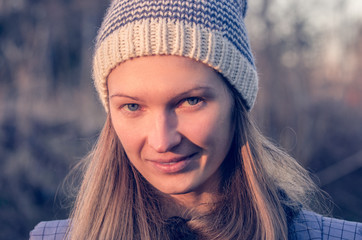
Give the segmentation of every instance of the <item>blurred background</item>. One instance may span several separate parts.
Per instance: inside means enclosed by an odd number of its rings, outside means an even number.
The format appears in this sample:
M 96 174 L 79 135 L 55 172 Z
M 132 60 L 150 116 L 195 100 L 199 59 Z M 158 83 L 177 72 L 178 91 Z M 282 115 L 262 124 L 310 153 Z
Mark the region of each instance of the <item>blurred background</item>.
M 62 185 L 64 178 L 72 167 L 92 148 L 105 119 L 105 114 L 92 84 L 91 73 L 91 64 L 94 39 L 109 0 L 0 0 L 0 239 L 28 239 L 28 233 L 39 221 L 66 218 L 69 211 Z M 260 76 L 260 90 L 253 114 L 263 133 L 286 150 L 315 175 L 317 184 L 330 195 L 335 203 L 332 212 L 334 216 L 351 220 L 362 221 L 362 20 L 362 2 L 353 0 L 321 0 L 317 1 L 279 0 L 250 0 L 247 22 L 251 42 Z

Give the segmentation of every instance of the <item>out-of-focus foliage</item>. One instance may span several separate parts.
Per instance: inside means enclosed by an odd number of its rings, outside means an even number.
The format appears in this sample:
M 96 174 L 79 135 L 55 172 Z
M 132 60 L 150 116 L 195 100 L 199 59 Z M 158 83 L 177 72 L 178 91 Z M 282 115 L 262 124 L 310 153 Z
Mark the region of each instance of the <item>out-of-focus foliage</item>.
M 362 182 L 362 52 L 362 5 L 352 1 L 309 1 L 255 0 L 250 2 L 250 10 L 247 25 L 250 31 L 252 47 L 256 56 L 260 79 L 260 90 L 254 114 L 263 132 L 283 147 L 303 165 L 317 176 L 319 185 L 330 194 L 336 206 L 333 212 L 335 216 L 362 221 L 362 190 L 359 186 Z
M 109 1 L 83 0 L 70 1 L 66 0 L 6 0 L 0 2 L 0 165 L 0 239 L 26 239 L 30 231 L 38 221 L 67 217 L 68 210 L 61 201 L 64 197 L 60 185 L 71 167 L 91 148 L 104 120 L 104 111 L 98 102 L 91 78 L 91 65 L 93 41 L 102 16 Z
M 0 0 L 0 239 L 26 239 L 30 231 L 38 221 L 67 217 L 68 209 L 61 204 L 64 194 L 60 186 L 68 171 L 92 146 L 105 118 L 104 111 L 98 101 L 91 79 L 92 49 L 96 32 L 109 1 L 83 0 Z M 334 212 L 337 216 L 362 221 L 362 189 L 358 186 L 362 181 L 361 161 L 362 157 L 362 94 L 362 26 L 360 19 L 350 17 L 348 6 L 353 0 L 334 1 L 327 10 L 323 4 L 311 4 L 312 1 L 250 0 L 247 24 L 260 76 L 260 92 L 253 113 L 263 132 L 283 147 L 320 178 L 320 185 L 331 195 L 337 206 Z

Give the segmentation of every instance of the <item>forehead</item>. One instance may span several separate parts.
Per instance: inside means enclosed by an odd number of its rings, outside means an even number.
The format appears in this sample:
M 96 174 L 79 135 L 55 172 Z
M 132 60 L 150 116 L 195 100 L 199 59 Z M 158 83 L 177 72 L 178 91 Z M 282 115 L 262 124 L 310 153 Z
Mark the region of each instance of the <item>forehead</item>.
M 108 88 L 110 96 L 118 92 L 129 91 L 150 91 L 154 92 L 161 91 L 181 91 L 189 89 L 187 88 L 204 87 L 202 86 L 218 89 L 224 89 L 226 86 L 223 80 L 215 70 L 207 65 L 188 58 L 175 56 L 151 56 L 132 59 L 122 63 L 112 70 L 108 78 Z

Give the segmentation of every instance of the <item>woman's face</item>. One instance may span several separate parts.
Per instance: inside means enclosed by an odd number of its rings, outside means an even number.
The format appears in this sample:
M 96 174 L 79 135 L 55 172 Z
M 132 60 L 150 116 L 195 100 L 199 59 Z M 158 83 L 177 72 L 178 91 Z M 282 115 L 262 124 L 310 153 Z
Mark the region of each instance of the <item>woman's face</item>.
M 171 195 L 176 195 L 197 192 L 201 193 L 216 188 L 220 178 L 218 171 L 229 150 L 233 131 L 231 115 L 233 103 L 231 96 L 224 82 L 213 69 L 203 64 L 187 58 L 172 56 L 154 56 L 138 58 L 124 62 L 112 70 L 108 78 L 110 109 L 112 123 L 130 161 L 149 183 L 162 192 Z

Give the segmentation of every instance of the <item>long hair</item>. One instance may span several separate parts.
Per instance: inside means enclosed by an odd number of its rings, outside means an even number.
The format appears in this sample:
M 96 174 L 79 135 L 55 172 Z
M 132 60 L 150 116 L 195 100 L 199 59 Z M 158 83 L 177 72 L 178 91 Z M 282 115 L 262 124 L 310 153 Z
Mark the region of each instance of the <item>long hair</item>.
M 188 232 L 197 239 L 288 239 L 288 221 L 293 213 L 302 207 L 311 209 L 311 201 L 318 190 L 306 171 L 294 159 L 274 145 L 261 134 L 251 120 L 249 113 L 245 110 L 243 100 L 236 90 L 228 85 L 234 100 L 233 115 L 235 130 L 230 149 L 221 167 L 222 179 L 218 200 L 210 208 L 210 212 L 188 219 L 184 224 Z M 82 183 L 71 214 L 71 226 L 68 233 L 71 239 L 173 239 L 172 234 L 165 226 L 167 222 L 162 213 L 161 194 L 143 178 L 137 170 L 130 163 L 111 123 L 110 115 L 108 115 L 103 129 L 96 145 L 87 158 L 82 161 L 85 165 Z

